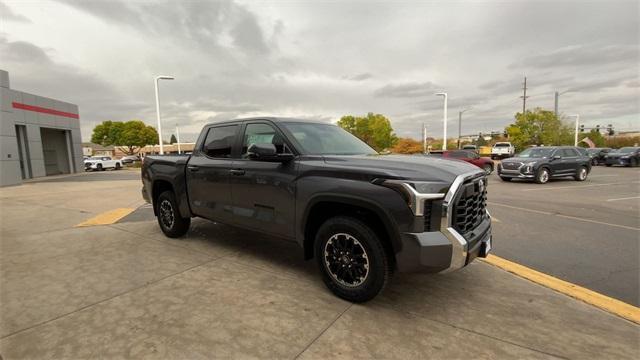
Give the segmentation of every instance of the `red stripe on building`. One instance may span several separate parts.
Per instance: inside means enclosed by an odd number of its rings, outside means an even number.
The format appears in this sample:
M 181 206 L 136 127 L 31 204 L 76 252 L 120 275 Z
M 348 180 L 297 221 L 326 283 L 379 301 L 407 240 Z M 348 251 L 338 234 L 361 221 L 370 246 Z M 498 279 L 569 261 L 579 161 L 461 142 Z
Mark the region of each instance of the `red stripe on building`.
M 23 110 L 30 111 L 47 114 L 66 117 L 70 118 L 79 119 L 79 115 L 74 113 L 65 112 L 53 109 L 36 106 L 15 102 L 12 102 L 13 108 Z

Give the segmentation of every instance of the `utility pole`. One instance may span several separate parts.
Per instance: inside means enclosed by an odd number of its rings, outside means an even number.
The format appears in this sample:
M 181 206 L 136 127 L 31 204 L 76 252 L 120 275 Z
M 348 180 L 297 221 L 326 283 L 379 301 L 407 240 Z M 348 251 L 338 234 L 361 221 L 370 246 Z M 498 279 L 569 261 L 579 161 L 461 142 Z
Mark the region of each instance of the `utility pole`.
M 447 93 L 443 92 L 441 93 L 434 94 L 437 96 L 443 96 L 444 101 L 443 104 L 443 141 L 442 150 L 446 150 L 447 148 L 447 115 L 448 107 L 447 103 L 448 97 Z
M 557 119 L 558 117 L 558 110 L 559 92 L 557 91 L 555 91 L 554 96 L 554 113 L 556 117 Z
M 525 75 L 524 79 L 523 88 L 523 96 L 520 97 L 524 100 L 523 101 L 522 113 L 525 119 L 526 119 L 526 99 L 529 97 L 526 95 L 527 87 L 527 79 Z

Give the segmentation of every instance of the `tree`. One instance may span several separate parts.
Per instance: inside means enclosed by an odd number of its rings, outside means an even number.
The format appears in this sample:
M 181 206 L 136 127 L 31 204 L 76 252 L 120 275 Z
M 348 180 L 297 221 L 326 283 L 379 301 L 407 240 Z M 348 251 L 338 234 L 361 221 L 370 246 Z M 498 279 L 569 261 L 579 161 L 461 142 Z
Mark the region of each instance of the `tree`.
M 552 111 L 548 111 L 540 108 L 537 108 L 532 111 L 527 111 L 525 117 L 521 112 L 515 115 L 515 122 L 506 127 L 506 131 L 511 142 L 520 150 L 529 145 L 565 145 L 573 144 L 573 131 L 569 125 L 562 122 Z
M 94 128 L 91 139 L 92 143 L 100 144 L 104 146 L 112 145 L 120 147 L 122 151 L 129 155 L 133 155 L 138 152 L 141 147 L 158 144 L 158 135 L 156 129 L 139 120 L 132 120 L 124 122 L 105 121 Z
M 391 148 L 397 143 L 398 139 L 394 133 L 389 120 L 385 116 L 378 114 L 368 113 L 366 117 L 344 116 L 338 121 L 338 125 L 362 140 L 378 151 Z
M 174 144 L 177 143 L 177 140 L 174 134 L 172 134 L 170 140 L 170 144 Z
M 423 153 L 423 144 L 419 141 L 409 138 L 399 138 L 395 145 L 391 148 L 391 152 L 401 154 L 408 154 Z

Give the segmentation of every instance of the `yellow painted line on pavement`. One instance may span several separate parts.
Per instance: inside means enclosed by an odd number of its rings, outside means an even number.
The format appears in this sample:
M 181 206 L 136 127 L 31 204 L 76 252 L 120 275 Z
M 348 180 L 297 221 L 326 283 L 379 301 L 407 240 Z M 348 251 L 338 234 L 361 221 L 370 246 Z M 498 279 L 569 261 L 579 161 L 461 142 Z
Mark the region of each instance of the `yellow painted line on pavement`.
M 116 222 L 129 214 L 135 210 L 134 208 L 119 208 L 117 209 L 111 210 L 100 214 L 83 222 L 79 224 L 75 225 L 75 227 L 83 227 L 112 224 Z
M 494 255 L 489 255 L 483 260 L 488 263 L 521 277 L 589 304 L 633 322 L 640 324 L 640 308 L 634 306 L 571 283 L 537 271 Z

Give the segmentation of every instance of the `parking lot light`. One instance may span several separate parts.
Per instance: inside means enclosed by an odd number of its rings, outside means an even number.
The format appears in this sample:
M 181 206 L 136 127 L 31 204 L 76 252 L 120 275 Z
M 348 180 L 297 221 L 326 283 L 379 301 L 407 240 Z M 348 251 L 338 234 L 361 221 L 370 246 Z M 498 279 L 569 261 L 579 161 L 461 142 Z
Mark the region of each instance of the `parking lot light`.
M 443 113 L 443 121 L 444 125 L 443 138 L 443 143 L 442 150 L 446 150 L 447 144 L 447 100 L 448 96 L 446 92 L 440 92 L 442 93 L 437 93 L 434 95 L 439 96 L 443 96 L 444 100 Z
M 159 99 L 158 80 L 174 80 L 174 76 L 159 75 L 161 76 L 156 76 L 154 81 L 155 87 L 156 106 L 157 118 L 157 127 L 158 133 L 159 143 L 160 155 L 164 154 L 163 148 L 162 133 L 161 121 L 160 110 Z
M 569 115 L 569 117 L 574 117 L 576 118 L 575 125 L 575 131 L 574 142 L 574 146 L 578 147 L 578 141 L 579 123 L 579 114 L 575 114 L 573 115 Z

